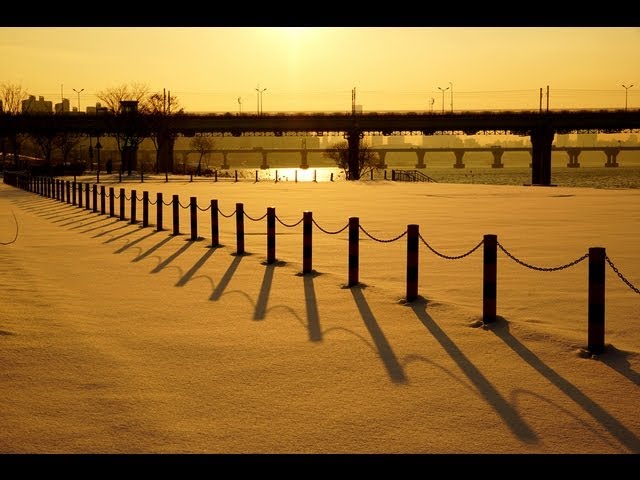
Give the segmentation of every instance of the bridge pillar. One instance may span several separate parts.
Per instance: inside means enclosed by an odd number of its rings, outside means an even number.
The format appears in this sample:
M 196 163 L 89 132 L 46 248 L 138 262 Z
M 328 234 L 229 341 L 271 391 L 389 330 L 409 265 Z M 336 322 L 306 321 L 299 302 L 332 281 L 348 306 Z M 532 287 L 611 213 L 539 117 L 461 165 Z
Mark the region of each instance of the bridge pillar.
M 579 158 L 580 152 L 581 154 L 581 149 L 577 148 L 569 148 L 568 147 L 567 152 L 569 158 L 569 162 L 567 163 L 567 167 L 571 168 L 575 168 L 580 167 Z
M 262 163 L 260 166 L 261 169 L 269 169 L 269 166 L 267 162 L 267 157 L 268 153 L 265 151 L 263 151 L 261 152 L 262 156 Z
M 603 165 L 606 167 L 618 167 L 619 165 L 617 162 L 617 156 L 620 151 L 619 148 L 606 148 L 608 149 L 604 149 L 605 154 L 607 158 L 606 163 Z
M 543 126 L 532 129 L 531 133 L 532 153 L 532 185 L 538 185 L 547 186 L 551 185 L 551 161 L 552 143 L 555 133 L 551 127 L 547 126 Z
M 380 169 L 385 169 L 389 166 L 385 163 L 385 159 L 387 152 L 385 151 L 378 151 L 378 158 L 379 160 L 377 166 Z
M 425 169 L 426 167 L 425 162 L 424 164 L 424 159 L 426 151 L 425 150 L 417 149 L 416 152 L 418 162 L 415 167 L 416 168 L 421 169 Z
M 302 150 L 301 153 L 301 163 L 299 167 L 301 169 L 308 169 L 309 167 L 307 160 L 307 153 L 309 153 L 305 150 Z
M 501 161 L 502 156 L 504 152 L 503 148 L 502 147 L 496 146 L 498 147 L 492 147 L 491 154 L 492 152 L 493 158 L 494 160 L 492 164 L 492 168 L 502 168 L 505 166 L 504 165 Z
M 360 153 L 360 142 L 364 135 L 362 131 L 356 128 L 344 133 L 344 135 L 348 144 L 347 156 L 348 166 L 348 173 L 347 180 L 360 180 L 360 175 L 359 161 Z
M 223 162 L 220 168 L 223 170 L 228 170 L 230 167 L 228 163 L 228 159 L 227 158 L 228 152 L 223 151 L 222 153 L 223 157 Z
M 459 150 L 457 149 L 453 151 L 456 158 L 456 161 L 453 166 L 455 168 L 465 168 L 465 164 L 463 163 L 463 159 L 465 152 L 465 150 Z
M 175 137 L 169 134 L 158 135 L 158 146 L 157 157 L 158 163 L 157 168 L 158 172 L 174 172 L 174 155 Z

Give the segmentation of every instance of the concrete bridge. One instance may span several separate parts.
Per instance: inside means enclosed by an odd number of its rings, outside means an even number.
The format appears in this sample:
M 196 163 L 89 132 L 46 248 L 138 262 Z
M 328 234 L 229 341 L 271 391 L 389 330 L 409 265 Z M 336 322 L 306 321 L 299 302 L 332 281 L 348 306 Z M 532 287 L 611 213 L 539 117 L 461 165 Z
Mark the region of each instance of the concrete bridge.
M 540 111 L 532 110 L 514 111 L 454 112 L 449 113 L 419 112 L 362 113 L 350 112 L 284 113 L 264 115 L 252 114 L 235 115 L 229 114 L 178 114 L 164 115 L 139 113 L 135 108 L 128 108 L 119 113 L 103 113 L 95 115 L 63 114 L 0 114 L 0 137 L 14 138 L 21 133 L 44 135 L 66 132 L 97 136 L 120 136 L 131 146 L 131 139 L 154 136 L 158 145 L 158 154 L 161 166 L 170 165 L 174 157 L 173 147 L 176 136 L 213 135 L 221 136 L 316 135 L 335 133 L 342 135 L 348 141 L 348 160 L 353 167 L 350 172 L 356 171 L 361 138 L 366 135 L 511 134 L 529 137 L 531 145 L 532 185 L 550 185 L 552 144 L 555 134 L 580 133 L 614 133 L 640 130 L 640 110 L 576 110 Z M 123 158 L 130 166 L 136 155 L 135 147 L 129 147 Z M 607 162 L 612 167 L 615 163 L 615 150 L 610 151 Z M 456 163 L 461 166 L 464 151 L 456 153 Z M 417 148 L 418 165 L 424 164 L 425 148 L 422 159 Z M 572 156 L 569 163 L 578 166 L 577 156 Z
M 474 152 L 489 152 L 493 158 L 492 168 L 503 168 L 502 156 L 506 152 L 527 152 L 532 155 L 532 147 L 513 147 L 489 146 L 487 147 L 448 147 L 444 148 L 430 147 L 393 148 L 373 147 L 369 149 L 378 155 L 379 160 L 378 167 L 383 169 L 388 167 L 385 160 L 387 154 L 392 153 L 415 154 L 417 161 L 414 168 L 421 169 L 426 168 L 425 158 L 428 153 L 453 153 L 456 158 L 452 168 L 465 168 L 464 154 Z M 300 170 L 309 168 L 308 155 L 312 153 L 321 154 L 336 149 L 310 148 L 265 148 L 257 147 L 252 149 L 213 149 L 206 153 L 222 155 L 221 169 L 225 170 L 230 168 L 229 159 L 231 155 L 244 154 L 254 154 L 261 160 L 260 169 L 269 169 L 268 156 L 274 154 L 296 154 L 300 156 L 301 161 L 299 165 Z M 604 167 L 619 167 L 617 157 L 621 151 L 640 151 L 640 146 L 617 146 L 561 147 L 552 146 L 552 152 L 566 152 L 568 156 L 567 167 L 572 168 L 580 167 L 579 157 L 583 151 L 599 151 L 605 154 Z M 182 164 L 186 165 L 190 157 L 197 156 L 201 154 L 194 150 L 183 149 L 173 151 L 174 157 L 180 160 Z M 155 163 L 156 152 L 152 150 L 138 150 L 138 156 L 147 165 Z M 109 150 L 103 149 L 106 158 L 118 158 L 119 154 L 117 150 Z

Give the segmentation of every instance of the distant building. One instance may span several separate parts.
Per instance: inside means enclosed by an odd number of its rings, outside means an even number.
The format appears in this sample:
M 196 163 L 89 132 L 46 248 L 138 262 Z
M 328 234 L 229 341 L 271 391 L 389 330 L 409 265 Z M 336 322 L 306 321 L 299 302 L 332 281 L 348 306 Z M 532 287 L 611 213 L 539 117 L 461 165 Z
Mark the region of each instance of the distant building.
M 109 110 L 107 109 L 109 108 L 101 106 L 101 103 L 97 102 L 95 106 L 88 106 L 86 109 L 86 113 L 90 115 L 105 113 Z
M 55 107 L 55 113 L 66 113 L 71 111 L 70 107 L 70 103 L 69 99 L 63 98 L 61 103 L 56 103 L 54 109 Z
M 28 99 L 22 101 L 22 113 L 53 113 L 53 107 L 51 101 L 45 101 L 43 96 L 40 96 L 38 100 L 36 100 L 36 96 L 30 95 Z

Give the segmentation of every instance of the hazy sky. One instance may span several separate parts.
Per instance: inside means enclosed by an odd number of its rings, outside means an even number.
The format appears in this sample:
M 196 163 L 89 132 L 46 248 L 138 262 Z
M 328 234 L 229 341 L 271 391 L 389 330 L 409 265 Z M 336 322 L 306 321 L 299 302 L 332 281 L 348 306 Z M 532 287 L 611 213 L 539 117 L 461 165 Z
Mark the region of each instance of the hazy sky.
M 153 91 L 171 90 L 187 111 L 257 111 L 258 87 L 265 90 L 262 95 L 263 111 L 316 110 L 351 110 L 351 90 L 356 87 L 356 102 L 366 110 L 430 110 L 453 109 L 539 108 L 541 87 L 545 95 L 549 85 L 549 108 L 624 108 L 626 94 L 629 108 L 640 108 L 640 28 L 617 27 L 309 27 L 0 27 L 0 55 L 3 65 L 0 82 L 20 83 L 31 94 L 58 103 L 62 95 L 77 107 L 78 95 L 73 89 L 80 90 L 81 110 L 96 102 L 95 93 L 106 88 L 132 82 L 146 83 Z

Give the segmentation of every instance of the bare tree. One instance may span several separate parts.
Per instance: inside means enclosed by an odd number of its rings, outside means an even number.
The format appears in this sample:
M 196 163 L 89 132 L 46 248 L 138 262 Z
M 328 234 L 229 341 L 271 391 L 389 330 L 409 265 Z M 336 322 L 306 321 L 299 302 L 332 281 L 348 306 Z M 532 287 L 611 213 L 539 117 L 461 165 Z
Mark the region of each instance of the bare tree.
M 35 133 L 30 135 L 36 147 L 38 154 L 45 160 L 45 164 L 48 165 L 51 163 L 52 157 L 52 153 L 56 146 L 56 141 L 57 135 L 50 133 Z
M 149 87 L 143 83 L 133 83 L 131 84 L 124 84 L 99 91 L 96 95 L 98 99 L 102 101 L 107 109 L 112 112 L 118 114 L 124 113 L 122 109 L 122 101 L 138 101 L 138 112 L 143 113 L 148 113 L 150 108 L 148 99 L 149 95 Z M 125 170 L 125 163 L 128 170 L 128 174 L 131 175 L 133 166 L 132 162 L 131 152 L 135 152 L 144 139 L 146 135 L 140 135 L 138 131 L 125 128 L 123 131 L 119 131 L 114 134 L 117 146 L 122 160 L 125 160 L 123 150 L 127 149 L 126 161 L 121 161 L 121 171 Z
M 190 147 L 199 154 L 198 165 L 196 171 L 196 176 L 200 176 L 202 171 L 201 166 L 203 157 L 208 156 L 213 148 L 214 147 L 214 143 L 211 137 L 200 135 L 196 135 L 191 139 L 190 143 Z
M 181 114 L 185 111 L 180 106 L 178 98 L 164 91 L 154 93 L 148 96 L 147 103 L 148 112 L 152 117 L 150 137 L 156 150 L 155 172 L 158 174 L 162 165 L 167 173 L 173 166 L 172 159 L 164 147 L 169 146 L 171 151 L 178 135 L 168 128 L 168 119 L 170 115 Z
M 97 98 L 103 102 L 105 107 L 110 111 L 114 113 L 121 113 L 121 102 L 127 100 L 134 100 L 138 102 L 138 110 L 143 113 L 148 112 L 147 99 L 149 95 L 149 88 L 146 84 L 140 83 L 134 83 L 130 84 L 123 84 L 118 86 L 110 87 L 96 93 Z
M 20 84 L 10 83 L 2 83 L 0 86 L 0 105 L 2 105 L 2 109 L 1 113 L 12 115 L 17 115 L 21 113 L 22 107 L 22 101 L 28 98 L 28 93 Z M 26 137 L 27 136 L 12 131 L 7 138 L 13 150 L 15 167 L 19 167 L 19 160 L 20 148 Z M 3 165 L 5 152 L 3 147 Z
M 358 168 L 357 172 L 350 172 L 349 155 L 349 147 L 347 141 L 342 141 L 333 146 L 331 150 L 324 152 L 323 156 L 335 161 L 337 167 L 343 170 L 347 179 L 357 179 L 370 172 L 378 169 L 378 155 L 372 151 L 370 146 L 363 142 L 360 142 L 358 150 Z
M 67 165 L 70 161 L 69 157 L 71 152 L 77 147 L 81 140 L 81 135 L 76 133 L 62 132 L 55 137 L 55 145 L 58 149 L 62 155 L 62 159 L 63 165 Z

